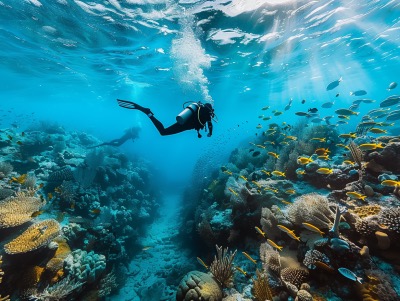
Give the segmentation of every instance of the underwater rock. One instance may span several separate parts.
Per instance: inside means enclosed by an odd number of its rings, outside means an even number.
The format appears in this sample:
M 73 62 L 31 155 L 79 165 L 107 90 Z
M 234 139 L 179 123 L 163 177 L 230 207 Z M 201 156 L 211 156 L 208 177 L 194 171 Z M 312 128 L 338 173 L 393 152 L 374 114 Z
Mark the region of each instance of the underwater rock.
M 191 271 L 184 276 L 179 285 L 177 290 L 176 297 L 176 301 L 221 301 L 223 296 L 221 288 L 211 275 L 202 272 L 196 271 Z
M 376 230 L 375 235 L 378 241 L 378 248 L 382 250 L 386 250 L 390 248 L 390 244 L 391 244 L 389 237 L 387 234 L 381 231 L 377 231 Z
M 370 197 L 374 196 L 374 192 L 373 188 L 369 185 L 365 185 L 364 187 L 364 191 L 365 195 L 368 195 L 366 196 Z
M 400 170 L 400 142 L 392 142 L 385 146 L 380 152 L 376 151 L 372 152 L 373 153 L 368 154 L 368 161 L 375 160 L 377 164 L 383 165 L 385 169 L 390 171 L 397 172 Z

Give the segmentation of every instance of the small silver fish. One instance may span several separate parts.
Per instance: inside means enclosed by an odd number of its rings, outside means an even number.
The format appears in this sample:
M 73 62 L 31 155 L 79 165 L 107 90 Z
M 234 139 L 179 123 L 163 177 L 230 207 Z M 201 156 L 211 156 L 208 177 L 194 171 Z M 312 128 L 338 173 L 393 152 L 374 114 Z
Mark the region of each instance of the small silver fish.
M 359 277 L 351 271 L 349 269 L 345 268 L 341 267 L 343 268 L 339 268 L 338 271 L 345 277 L 351 280 L 359 282 L 361 285 L 362 283 L 362 279 L 363 278 Z
M 365 95 L 368 93 L 364 90 L 356 90 L 358 91 L 350 92 L 350 96 L 360 96 Z
M 390 83 L 387 89 L 389 91 L 397 87 L 397 83 L 395 82 L 391 82 L 393 83 Z

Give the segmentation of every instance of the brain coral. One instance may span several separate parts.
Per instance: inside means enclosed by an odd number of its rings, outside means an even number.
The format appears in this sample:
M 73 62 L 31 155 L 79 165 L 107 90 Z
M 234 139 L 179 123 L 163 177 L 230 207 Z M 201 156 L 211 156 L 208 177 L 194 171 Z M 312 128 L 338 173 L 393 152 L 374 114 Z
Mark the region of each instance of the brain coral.
M 329 208 L 328 199 L 324 196 L 320 195 L 316 193 L 311 193 L 300 196 L 293 203 L 287 207 L 287 212 L 289 220 L 297 226 L 301 226 L 303 222 L 310 223 L 315 226 L 319 228 L 329 228 L 333 225 L 332 221 L 334 218 L 334 214 Z
M 47 245 L 55 238 L 60 234 L 60 226 L 57 221 L 52 219 L 48 219 L 32 225 L 19 236 L 4 246 L 4 249 L 7 254 L 15 254 L 24 253 L 35 250 Z
M 0 202 L 0 228 L 5 228 L 18 226 L 27 222 L 32 219 L 32 214 L 40 209 L 45 203 L 40 200 L 40 198 L 26 196 L 21 194 L 16 197 L 10 197 Z
M 218 284 L 211 275 L 197 271 L 192 271 L 187 274 L 183 278 L 180 283 L 177 290 L 176 299 L 178 301 L 218 301 L 222 300 L 222 290 Z

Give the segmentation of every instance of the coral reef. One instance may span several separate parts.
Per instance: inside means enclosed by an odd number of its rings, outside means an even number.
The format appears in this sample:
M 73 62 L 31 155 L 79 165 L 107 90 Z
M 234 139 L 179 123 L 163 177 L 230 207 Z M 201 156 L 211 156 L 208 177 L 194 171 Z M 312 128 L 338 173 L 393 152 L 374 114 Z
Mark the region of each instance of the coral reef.
M 178 287 L 176 295 L 176 301 L 198 301 L 203 300 L 214 301 L 218 301 L 222 300 L 222 291 L 218 283 L 208 274 L 197 271 L 191 271 L 183 277 Z

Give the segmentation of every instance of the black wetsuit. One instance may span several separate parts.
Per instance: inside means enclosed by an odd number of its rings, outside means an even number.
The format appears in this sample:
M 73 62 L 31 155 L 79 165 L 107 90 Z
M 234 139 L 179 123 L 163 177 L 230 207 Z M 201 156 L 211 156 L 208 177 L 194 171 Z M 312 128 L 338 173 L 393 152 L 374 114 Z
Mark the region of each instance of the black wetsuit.
M 211 120 L 211 115 L 209 109 L 202 106 L 200 108 L 200 112 L 197 111 L 192 114 L 189 120 L 187 120 L 184 124 L 180 124 L 177 122 L 166 128 L 163 125 L 159 120 L 154 117 L 154 115 L 150 116 L 151 120 L 156 127 L 159 132 L 162 136 L 168 135 L 172 135 L 178 133 L 188 130 L 194 129 L 198 131 L 198 137 L 200 138 L 201 136 L 199 132 L 202 128 L 203 129 L 207 123 L 207 125 L 209 132 L 208 136 L 211 136 L 213 127 Z
M 134 140 L 133 139 L 138 137 L 137 132 L 136 134 L 132 128 L 131 128 L 127 130 L 126 130 L 123 136 L 117 139 L 114 139 L 108 142 L 105 142 L 101 144 L 95 146 L 87 147 L 89 148 L 93 148 L 101 146 L 115 146 L 117 147 L 121 145 L 130 139 Z

